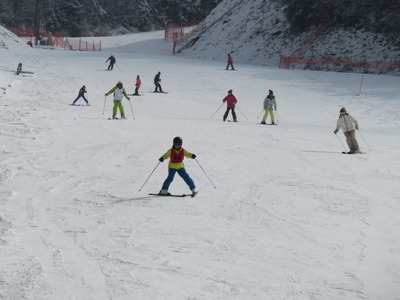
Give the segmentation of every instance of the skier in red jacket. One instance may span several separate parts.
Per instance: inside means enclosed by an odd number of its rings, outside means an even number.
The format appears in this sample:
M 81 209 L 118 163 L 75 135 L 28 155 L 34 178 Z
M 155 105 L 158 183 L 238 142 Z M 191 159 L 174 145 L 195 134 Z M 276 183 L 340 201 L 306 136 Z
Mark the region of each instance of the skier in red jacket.
M 233 64 L 233 59 L 231 55 L 229 54 L 228 53 L 228 58 L 226 70 L 228 70 L 229 65 L 231 68 L 231 70 L 235 70 Z
M 226 119 L 228 115 L 230 110 L 232 111 L 233 121 L 236 122 L 237 122 L 237 116 L 236 118 L 235 108 L 236 104 L 238 101 L 234 95 L 233 94 L 231 89 L 230 91 L 229 89 L 228 94 L 223 100 L 222 99 L 223 103 L 227 102 L 227 108 L 225 113 L 223 117 L 223 121 L 226 121 Z

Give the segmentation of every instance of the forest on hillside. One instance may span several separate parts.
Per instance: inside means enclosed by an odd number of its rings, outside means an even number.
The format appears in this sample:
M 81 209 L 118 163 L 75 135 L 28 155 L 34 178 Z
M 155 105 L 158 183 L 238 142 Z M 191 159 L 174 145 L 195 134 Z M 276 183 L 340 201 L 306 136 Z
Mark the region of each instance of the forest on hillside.
M 36 20 L 39 20 L 40 29 L 43 29 L 71 36 L 106 35 L 131 32 L 161 29 L 168 25 L 172 25 L 201 20 L 205 18 L 222 0 L 72 0 L 0 0 L 0 24 L 2 25 L 35 29 Z M 325 22 L 335 25 L 385 34 L 397 39 L 400 33 L 400 0 L 264 0 L 262 5 L 266 6 L 269 1 L 279 3 L 285 13 L 293 34 L 304 32 Z M 39 12 L 37 19 L 35 11 Z
M 386 34 L 398 39 L 400 31 L 400 0 L 273 0 L 285 5 L 285 12 L 290 23 L 291 30 L 294 34 L 306 31 L 313 26 L 317 26 L 325 22 L 329 22 L 333 25 L 345 27 L 350 27 L 354 29 L 362 29 L 373 32 Z
M 5 26 L 20 27 L 35 29 L 36 20 L 39 20 L 40 29 L 43 29 L 71 36 L 108 35 L 119 33 L 154 30 L 163 28 L 168 25 L 172 25 L 201 20 L 205 18 L 222 0 L 117 0 L 111 1 L 105 0 L 0 0 L 0 24 Z M 38 19 L 36 14 L 38 10 Z

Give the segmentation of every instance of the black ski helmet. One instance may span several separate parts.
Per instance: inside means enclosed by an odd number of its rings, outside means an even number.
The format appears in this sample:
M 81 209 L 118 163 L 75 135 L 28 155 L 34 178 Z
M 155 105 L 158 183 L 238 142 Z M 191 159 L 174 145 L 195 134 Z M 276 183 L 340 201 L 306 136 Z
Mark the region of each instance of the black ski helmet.
M 176 136 L 173 140 L 173 145 L 177 145 L 182 146 L 183 142 L 181 137 L 180 139 L 179 135 L 177 138 Z

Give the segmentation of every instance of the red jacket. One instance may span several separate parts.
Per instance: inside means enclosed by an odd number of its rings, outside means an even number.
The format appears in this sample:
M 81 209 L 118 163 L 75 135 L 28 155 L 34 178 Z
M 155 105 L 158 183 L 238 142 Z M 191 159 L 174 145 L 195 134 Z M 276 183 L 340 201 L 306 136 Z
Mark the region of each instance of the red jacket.
M 140 88 L 141 84 L 141 81 L 139 77 L 137 77 L 136 82 L 136 87 L 139 88 Z
M 238 101 L 234 95 L 233 94 L 229 94 L 231 95 L 228 95 L 222 100 L 224 103 L 227 102 L 227 107 L 230 108 L 234 108 L 236 103 L 238 102 Z
M 232 56 L 228 56 L 228 63 L 231 64 L 233 63 L 233 59 Z

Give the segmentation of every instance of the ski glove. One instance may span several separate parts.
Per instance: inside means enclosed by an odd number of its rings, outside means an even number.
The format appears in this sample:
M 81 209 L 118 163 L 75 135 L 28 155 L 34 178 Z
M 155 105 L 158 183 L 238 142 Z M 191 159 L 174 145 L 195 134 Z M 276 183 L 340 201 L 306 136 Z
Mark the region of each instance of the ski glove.
M 334 134 L 337 134 L 338 130 L 336 128 L 334 131 Z
M 164 158 L 162 157 L 158 159 L 160 160 L 158 161 L 163 162 L 164 160 Z
M 358 124 L 357 126 L 356 124 L 355 129 L 358 130 L 359 128 Z
M 196 155 L 194 154 L 192 154 L 191 158 L 194 159 L 196 158 Z
M 128 96 L 127 100 L 130 101 L 130 98 Z

